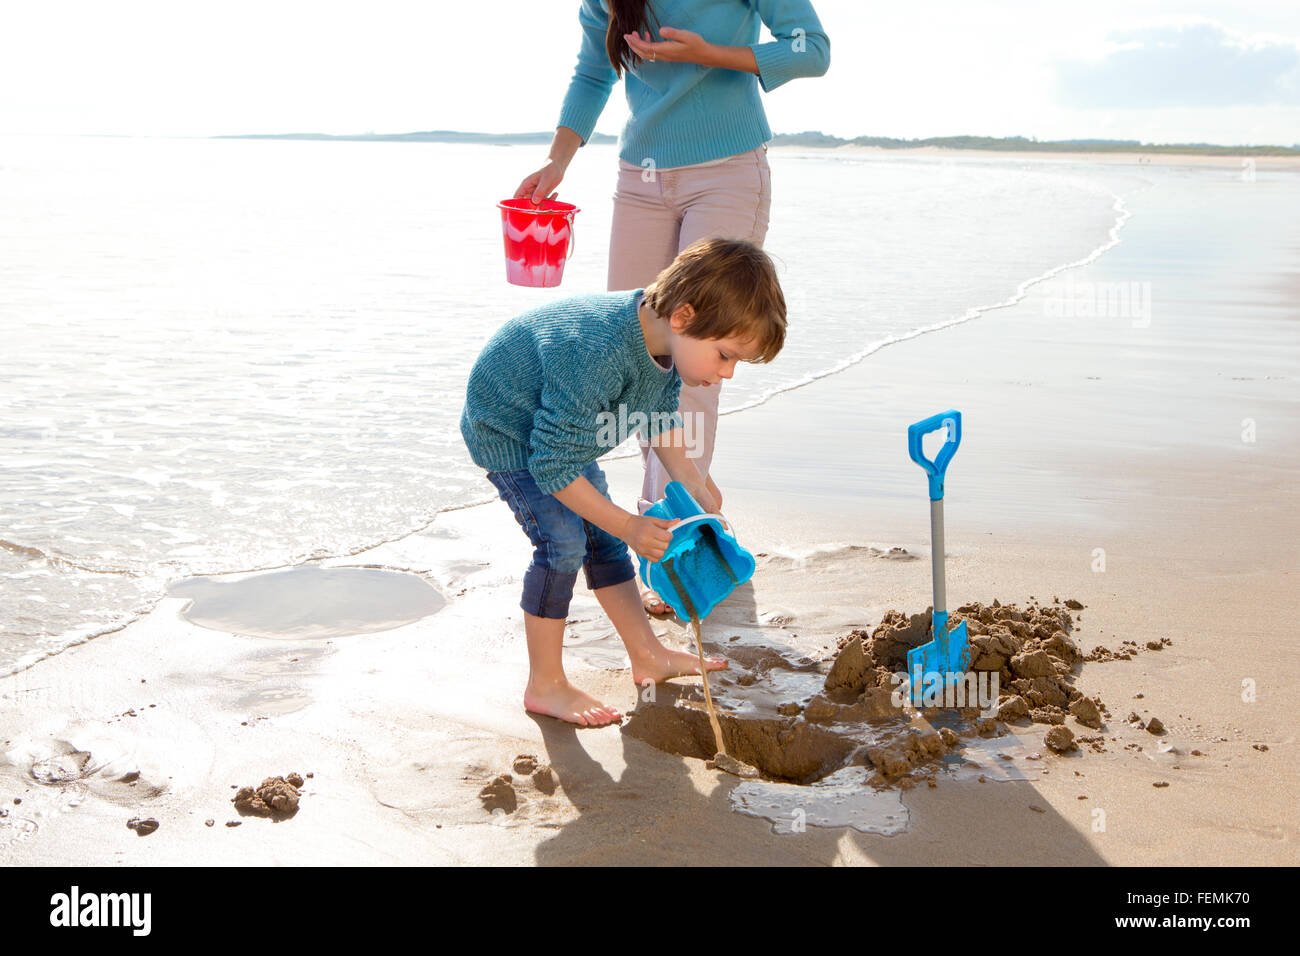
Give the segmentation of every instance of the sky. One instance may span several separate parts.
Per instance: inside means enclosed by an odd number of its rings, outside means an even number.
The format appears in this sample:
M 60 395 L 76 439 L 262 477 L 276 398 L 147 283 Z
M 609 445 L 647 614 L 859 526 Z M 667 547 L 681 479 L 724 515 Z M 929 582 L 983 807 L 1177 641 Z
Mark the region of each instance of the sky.
M 47 0 L 7 4 L 0 41 L 0 134 L 90 134 L 196 136 L 271 132 L 390 133 L 442 129 L 513 133 L 553 129 L 575 63 L 580 37 L 577 0 L 531 0 L 315 2 L 167 0 Z M 1038 0 L 920 0 L 902 5 L 862 0 L 813 0 L 831 44 L 831 67 L 825 77 L 797 79 L 762 97 L 775 133 L 816 130 L 847 138 L 862 135 L 914 138 L 965 134 L 1053 139 L 1096 138 L 1226 144 L 1300 144 L 1300 3 L 1097 0 L 1078 5 Z M 628 113 L 618 85 L 596 129 L 616 136 Z

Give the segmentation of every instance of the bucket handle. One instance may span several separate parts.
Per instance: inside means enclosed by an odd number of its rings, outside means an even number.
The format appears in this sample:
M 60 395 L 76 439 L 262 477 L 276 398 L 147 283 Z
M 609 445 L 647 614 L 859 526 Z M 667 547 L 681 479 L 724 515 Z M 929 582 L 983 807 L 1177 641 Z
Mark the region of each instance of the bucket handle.
M 574 227 L 574 212 L 569 212 L 565 217 L 570 229 L 569 245 L 569 249 L 565 259 L 566 264 L 573 258 L 576 253 L 576 231 Z
M 680 529 L 690 524 L 710 519 L 714 519 L 720 522 L 729 534 L 735 535 L 731 528 L 731 523 L 722 513 L 704 513 L 681 519 L 676 519 L 676 523 L 669 529 L 674 533 Z

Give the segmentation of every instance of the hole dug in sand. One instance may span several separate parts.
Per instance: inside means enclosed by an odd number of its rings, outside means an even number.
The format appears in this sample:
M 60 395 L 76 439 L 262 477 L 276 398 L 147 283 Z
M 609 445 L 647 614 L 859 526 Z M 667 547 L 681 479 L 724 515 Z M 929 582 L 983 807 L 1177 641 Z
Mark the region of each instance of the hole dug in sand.
M 896 673 L 905 671 L 907 651 L 930 640 L 930 610 L 912 616 L 891 609 L 873 631 L 857 630 L 840 639 L 831 661 L 789 660 L 776 649 L 723 641 L 710 649 L 732 659 L 730 669 L 710 674 L 711 688 L 728 754 L 755 767 L 769 781 L 809 785 L 849 767 L 862 767 L 861 779 L 877 787 L 896 785 L 906 789 L 922 779 L 933 784 L 935 771 L 964 763 L 962 738 L 989 738 L 1007 733 L 1002 720 L 1027 720 L 1059 726 L 1070 714 L 1086 726 L 1101 727 L 1104 708 L 1074 687 L 1074 671 L 1083 658 L 1069 634 L 1072 624 L 1068 608 L 1030 605 L 1024 609 L 994 604 L 968 604 L 953 612 L 953 622 L 967 619 L 975 672 L 985 672 L 979 681 L 988 692 L 996 674 L 1000 695 L 987 700 L 988 707 L 904 709 L 895 703 Z M 716 750 L 700 686 L 660 684 L 650 701 L 642 694 L 623 731 L 665 752 L 708 760 Z
M 827 695 L 824 665 L 789 661 L 774 649 L 727 645 L 710 649 L 725 654 L 733 661 L 729 670 L 710 673 L 710 684 L 727 754 L 756 768 L 764 778 L 809 785 L 853 762 L 865 763 L 867 748 L 906 734 L 911 720 L 890 702 L 891 687 Z M 653 701 L 641 696 L 623 731 L 669 753 L 710 760 L 716 749 L 700 685 L 657 684 Z

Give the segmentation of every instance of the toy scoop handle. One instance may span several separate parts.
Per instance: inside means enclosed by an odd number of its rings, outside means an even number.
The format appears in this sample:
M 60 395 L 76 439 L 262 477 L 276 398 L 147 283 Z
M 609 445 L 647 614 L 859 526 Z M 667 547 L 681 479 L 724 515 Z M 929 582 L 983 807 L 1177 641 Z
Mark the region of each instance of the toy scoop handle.
M 908 444 L 910 457 L 926 471 L 929 478 L 929 496 L 932 501 L 942 500 L 943 496 L 943 483 L 946 469 L 961 441 L 961 412 L 951 409 L 911 425 L 908 429 Z M 947 438 L 933 461 L 926 459 L 922 447 L 922 440 L 924 436 L 940 429 L 947 429 Z

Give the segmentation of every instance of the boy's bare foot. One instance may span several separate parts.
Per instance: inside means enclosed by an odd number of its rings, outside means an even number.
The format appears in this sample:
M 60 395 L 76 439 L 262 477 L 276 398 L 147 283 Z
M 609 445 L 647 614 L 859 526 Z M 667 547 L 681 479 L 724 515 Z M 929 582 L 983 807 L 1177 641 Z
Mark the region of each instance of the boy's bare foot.
M 622 715 L 617 709 L 603 704 L 597 699 L 567 683 L 535 689 L 531 683 L 526 688 L 524 698 L 525 709 L 529 712 L 551 716 L 582 726 L 602 726 L 622 720 Z
M 632 660 L 632 675 L 635 683 L 640 686 L 648 679 L 657 683 L 675 677 L 699 674 L 699 656 L 693 652 L 670 650 L 661 646 L 649 656 Z M 721 657 L 705 657 L 706 670 L 711 671 L 726 669 L 729 664 L 728 659 Z
M 672 607 L 659 596 L 656 592 L 651 589 L 646 589 L 641 592 L 641 598 L 643 606 L 648 613 L 653 614 L 663 614 L 672 612 Z

